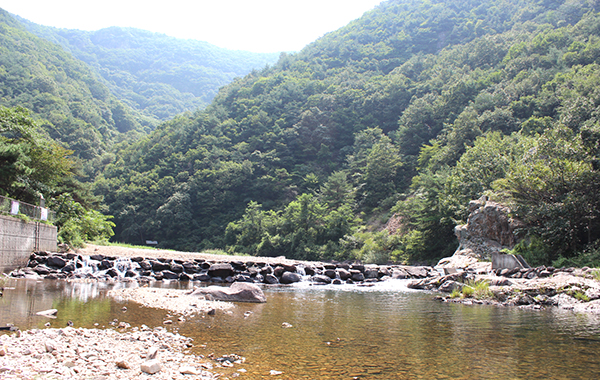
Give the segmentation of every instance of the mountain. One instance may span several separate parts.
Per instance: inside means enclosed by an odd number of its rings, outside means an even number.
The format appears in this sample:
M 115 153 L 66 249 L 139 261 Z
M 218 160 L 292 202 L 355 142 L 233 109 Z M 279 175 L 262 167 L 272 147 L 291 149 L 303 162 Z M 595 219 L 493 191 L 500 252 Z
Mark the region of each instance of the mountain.
M 60 46 L 53 44 L 30 33 L 7 12 L 0 10 L 0 48 L 3 52 L 0 56 L 0 105 L 7 107 L 26 107 L 40 123 L 48 138 L 55 140 L 65 147 L 74 151 L 74 157 L 87 167 L 87 174 L 91 175 L 94 170 L 92 161 L 99 158 L 110 150 L 114 142 L 133 138 L 141 133 L 146 133 L 151 125 L 148 120 L 115 98 L 106 86 L 97 80 L 88 66 L 63 50 Z
M 519 249 L 545 255 L 540 262 L 575 256 L 600 237 L 597 219 L 600 201 L 590 189 L 600 183 L 593 168 L 598 150 L 596 80 L 599 69 L 600 18 L 596 1 L 481 0 L 465 1 L 389 0 L 338 31 L 331 32 L 295 54 L 283 54 L 276 65 L 249 74 L 222 88 L 207 109 L 163 123 L 150 136 L 121 151 L 95 183 L 116 221 L 116 239 L 129 242 L 158 240 L 161 246 L 193 250 L 214 247 L 257 255 L 280 255 L 303 259 L 354 259 L 377 262 L 387 261 L 428 262 L 452 253 L 457 246 L 452 227 L 466 218 L 468 201 L 486 194 L 506 201 L 529 223 L 527 244 Z M 569 172 L 570 184 L 559 181 Z M 543 169 L 548 166 L 560 173 Z
M 276 62 L 280 54 L 274 53 L 255 53 L 223 49 L 203 41 L 179 39 L 160 34 L 132 28 L 111 27 L 91 32 L 42 26 L 17 17 L 29 31 L 44 39 L 60 45 L 78 59 L 88 64 L 94 72 L 109 88 L 111 92 L 126 104 L 152 119 L 157 123 L 171 118 L 178 114 L 204 107 L 213 99 L 219 88 L 231 82 L 234 78 L 243 76 L 255 69 L 261 69 Z
M 146 135 L 157 115 L 146 116 L 116 100 L 90 69 L 54 45 L 33 36 L 12 20 L 6 19 L 2 25 L 2 105 L 25 105 L 47 120 L 48 134 L 86 138 L 109 137 L 114 151 L 85 144 L 78 154 L 94 172 L 95 195 L 103 197 L 106 211 L 114 216 L 116 240 L 137 243 L 156 239 L 161 247 L 195 250 L 217 247 L 232 252 L 303 259 L 430 263 L 453 252 L 457 244 L 452 228 L 467 219 L 469 201 L 483 196 L 510 206 L 514 216 L 523 220 L 520 243 L 513 249 L 535 265 L 600 265 L 600 92 L 600 4 L 594 0 L 492 0 L 464 1 L 440 0 L 389 0 L 341 29 L 325 35 L 296 54 L 282 54 L 275 65 L 254 70 L 221 88 L 207 108 L 176 115 Z M 74 124 L 76 133 L 61 133 Z M 69 137 L 69 147 L 80 140 Z

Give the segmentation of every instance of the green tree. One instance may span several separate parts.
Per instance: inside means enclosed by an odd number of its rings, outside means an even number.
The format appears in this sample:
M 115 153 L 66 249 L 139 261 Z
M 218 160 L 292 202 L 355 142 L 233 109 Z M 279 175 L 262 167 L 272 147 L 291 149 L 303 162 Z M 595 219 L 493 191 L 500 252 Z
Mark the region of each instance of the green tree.
M 600 227 L 598 223 L 600 210 L 600 197 L 597 190 L 600 185 L 600 174 L 594 164 L 597 159 L 598 134 L 595 130 L 586 133 L 582 136 L 565 127 L 558 127 L 548 130 L 536 140 L 534 146 L 525 152 L 520 160 L 514 160 L 507 170 L 506 177 L 495 182 L 493 187 L 509 197 L 516 215 L 528 222 L 530 234 L 541 238 L 547 247 L 549 260 L 554 260 L 560 256 L 571 257 L 583 250 L 586 244 L 594 243 L 600 236 Z

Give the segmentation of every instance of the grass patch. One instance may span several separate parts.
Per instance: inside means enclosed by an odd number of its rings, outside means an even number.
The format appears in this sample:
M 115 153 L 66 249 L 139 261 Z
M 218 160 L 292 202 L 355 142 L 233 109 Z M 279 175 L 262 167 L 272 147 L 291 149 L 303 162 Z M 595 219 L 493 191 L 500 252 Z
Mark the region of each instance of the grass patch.
M 576 299 L 583 302 L 589 302 L 590 300 L 588 296 L 582 291 L 580 290 L 569 290 L 567 293 L 567 294 Z
M 155 250 L 157 247 L 146 245 L 137 245 L 117 242 L 97 241 L 90 242 L 88 243 L 102 246 L 110 246 L 128 248 L 136 249 L 140 249 Z M 251 255 L 240 253 L 234 252 L 228 253 L 227 251 L 220 249 L 207 249 L 199 251 L 201 253 L 217 255 L 228 256 L 251 256 Z M 167 250 L 176 251 L 171 249 L 163 249 Z M 180 251 L 183 252 L 193 252 L 191 251 Z
M 469 281 L 463 286 L 462 290 L 455 289 L 450 295 L 451 298 L 474 298 L 479 300 L 493 297 L 493 293 L 489 289 L 489 283 L 483 279 L 478 281 Z
M 113 246 L 127 248 L 139 249 L 143 249 L 154 250 L 156 246 L 144 245 L 136 245 L 124 243 L 113 242 L 100 241 L 96 241 L 91 243 L 94 244 L 104 246 Z

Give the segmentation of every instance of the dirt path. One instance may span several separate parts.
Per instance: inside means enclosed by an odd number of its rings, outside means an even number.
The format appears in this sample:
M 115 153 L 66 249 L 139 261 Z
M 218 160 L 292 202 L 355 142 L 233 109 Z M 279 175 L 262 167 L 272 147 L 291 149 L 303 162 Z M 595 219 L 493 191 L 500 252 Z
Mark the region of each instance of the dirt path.
M 255 262 L 293 264 L 301 263 L 301 261 L 295 260 L 289 260 L 282 256 L 278 257 L 234 256 L 195 252 L 184 252 L 171 250 L 157 249 L 134 248 L 115 246 L 104 246 L 92 244 L 88 244 L 85 248 L 77 249 L 76 252 L 82 255 L 90 255 L 99 254 L 107 256 L 124 257 L 136 257 L 155 258 L 178 259 L 183 260 L 202 259 L 209 261 L 237 261 L 246 262 L 250 261 Z

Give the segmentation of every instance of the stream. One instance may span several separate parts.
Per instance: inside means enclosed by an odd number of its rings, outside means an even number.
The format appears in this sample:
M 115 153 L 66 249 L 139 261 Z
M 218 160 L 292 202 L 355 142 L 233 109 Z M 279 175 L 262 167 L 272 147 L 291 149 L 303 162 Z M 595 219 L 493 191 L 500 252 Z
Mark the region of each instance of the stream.
M 197 316 L 181 322 L 164 310 L 145 308 L 131 302 L 115 301 L 105 295 L 114 286 L 133 286 L 127 283 L 109 284 L 100 282 L 78 283 L 47 280 L 39 281 L 10 279 L 0 300 L 0 326 L 13 323 L 21 329 L 42 328 L 49 322 L 52 327 L 65 327 L 70 320 L 74 327 L 99 328 L 115 328 L 114 323 L 123 321 L 134 326 L 162 326 L 165 319 L 170 318 L 175 322 L 167 328 L 194 339 L 193 353 L 207 355 L 237 354 L 245 357 L 247 362 L 225 372 L 231 374 L 243 367 L 245 372 L 236 372 L 240 379 L 492 379 L 587 379 L 600 377 L 600 315 L 575 313 L 556 309 L 536 310 L 442 303 L 433 299 L 435 294 L 407 289 L 405 280 L 390 280 L 369 288 L 346 285 L 310 286 L 306 283 L 286 286 L 264 288 L 268 301 L 264 304 L 238 304 L 232 313 L 218 313 L 214 316 Z M 152 286 L 178 288 L 192 287 L 192 283 L 157 281 Z M 58 309 L 57 319 L 51 319 L 35 315 L 39 310 Z M 276 376 L 270 376 L 270 371 L 282 372 Z

